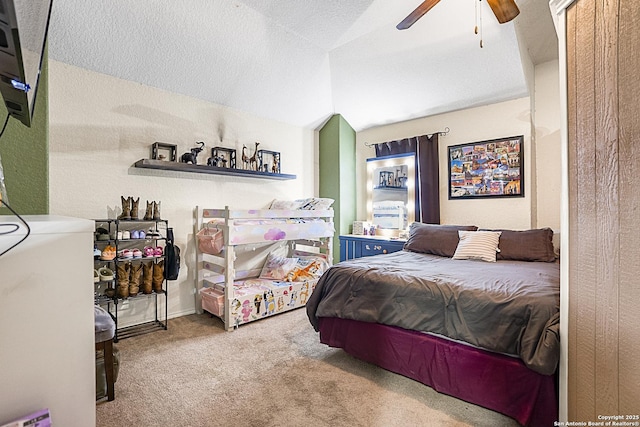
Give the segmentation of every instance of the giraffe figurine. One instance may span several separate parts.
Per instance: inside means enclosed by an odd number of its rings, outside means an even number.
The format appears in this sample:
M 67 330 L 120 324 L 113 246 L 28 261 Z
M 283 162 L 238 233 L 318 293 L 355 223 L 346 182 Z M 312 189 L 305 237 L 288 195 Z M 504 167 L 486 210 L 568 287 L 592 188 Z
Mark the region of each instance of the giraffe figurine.
M 243 169 L 249 169 L 249 159 L 246 153 L 246 152 L 247 147 L 243 143 L 242 154 Z
M 255 142 L 255 149 L 253 155 L 249 159 L 250 169 L 253 170 L 258 170 L 257 159 L 257 155 L 258 147 L 260 143 L 259 142 Z

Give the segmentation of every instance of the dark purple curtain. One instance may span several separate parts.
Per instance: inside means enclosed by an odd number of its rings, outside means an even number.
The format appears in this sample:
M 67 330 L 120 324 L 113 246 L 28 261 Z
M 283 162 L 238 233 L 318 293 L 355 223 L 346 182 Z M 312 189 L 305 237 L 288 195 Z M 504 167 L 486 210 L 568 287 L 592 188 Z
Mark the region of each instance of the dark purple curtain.
M 382 157 L 392 155 L 414 153 L 416 160 L 416 188 L 415 215 L 416 221 L 425 223 L 440 224 L 439 191 L 439 169 L 438 146 L 438 133 L 431 136 L 425 135 L 394 141 L 375 144 L 376 157 Z

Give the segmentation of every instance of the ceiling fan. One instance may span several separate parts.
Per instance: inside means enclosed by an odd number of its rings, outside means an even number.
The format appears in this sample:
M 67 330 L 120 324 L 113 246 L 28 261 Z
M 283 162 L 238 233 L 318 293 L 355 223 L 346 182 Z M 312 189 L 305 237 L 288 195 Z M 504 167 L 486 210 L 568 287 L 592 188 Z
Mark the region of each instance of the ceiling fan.
M 500 24 L 511 21 L 519 14 L 519 10 L 514 0 L 487 0 L 487 1 Z M 401 31 L 410 27 L 419 19 L 438 3 L 441 0 L 425 0 L 401 22 L 395 27 Z

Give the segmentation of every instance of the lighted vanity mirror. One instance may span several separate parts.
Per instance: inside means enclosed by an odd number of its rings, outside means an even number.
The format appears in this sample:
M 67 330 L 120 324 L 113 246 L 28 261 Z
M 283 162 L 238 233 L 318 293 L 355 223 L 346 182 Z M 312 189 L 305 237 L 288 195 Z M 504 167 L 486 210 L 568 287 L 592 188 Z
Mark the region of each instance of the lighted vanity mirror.
M 397 235 L 398 231 L 406 229 L 408 225 L 415 221 L 415 154 L 402 154 L 397 155 L 367 159 L 367 212 L 368 220 L 383 234 Z

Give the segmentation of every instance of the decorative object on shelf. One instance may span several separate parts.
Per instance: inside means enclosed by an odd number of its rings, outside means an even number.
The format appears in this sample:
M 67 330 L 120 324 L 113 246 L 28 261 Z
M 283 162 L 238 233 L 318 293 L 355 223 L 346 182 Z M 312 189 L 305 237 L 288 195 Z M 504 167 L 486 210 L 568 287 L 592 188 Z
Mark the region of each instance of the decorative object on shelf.
M 249 159 L 246 153 L 247 147 L 243 143 L 242 154 L 243 169 L 248 169 L 249 163 Z
M 236 169 L 236 151 L 237 150 L 223 147 L 213 147 L 211 156 L 208 160 L 206 165 L 210 166 L 227 168 Z
M 205 143 L 201 141 L 199 141 L 195 143 L 200 145 L 198 146 L 200 147 L 191 148 L 189 153 L 184 153 L 181 157 L 181 162 L 184 163 L 190 163 L 196 165 L 197 163 L 197 155 L 201 152 L 203 151 Z
M 449 146 L 448 150 L 449 182 L 449 199 L 473 199 L 493 197 L 524 197 L 524 174 L 523 143 L 524 137 L 521 135 L 512 137 L 502 138 L 478 142 Z
M 134 163 L 133 167 L 144 169 L 153 169 L 157 170 L 181 172 L 201 174 L 222 175 L 241 177 L 256 178 L 278 180 L 287 180 L 296 179 L 296 175 L 279 173 L 272 173 L 241 169 L 211 167 L 204 164 L 198 165 L 187 164 L 180 162 L 166 162 L 148 159 L 141 159 Z
M 262 172 L 273 173 L 280 173 L 280 152 L 271 151 L 267 150 L 260 150 L 257 152 L 259 163 L 258 170 Z
M 155 142 L 152 146 L 151 158 L 155 160 L 169 161 L 174 162 L 176 161 L 177 151 L 177 145 Z
M 249 158 L 249 169 L 252 170 L 258 171 L 258 164 L 257 157 L 259 142 L 255 142 L 255 146 L 253 155 Z

